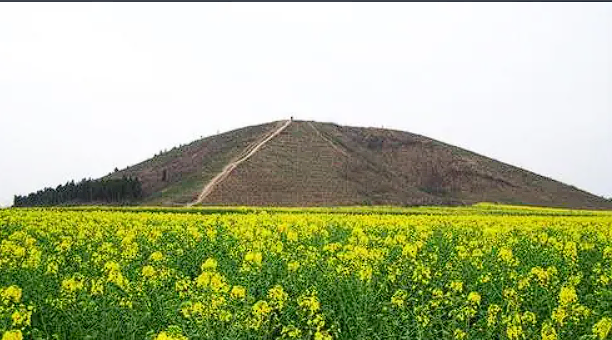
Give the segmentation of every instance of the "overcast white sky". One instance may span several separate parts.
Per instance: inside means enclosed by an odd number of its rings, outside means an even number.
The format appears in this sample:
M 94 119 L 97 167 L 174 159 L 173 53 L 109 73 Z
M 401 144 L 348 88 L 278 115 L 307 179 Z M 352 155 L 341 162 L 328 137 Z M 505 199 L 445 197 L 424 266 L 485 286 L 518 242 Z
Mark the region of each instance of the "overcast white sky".
M 84 177 L 98 177 L 148 158 L 161 150 L 219 132 L 290 117 L 357 126 L 382 126 L 426 135 L 568 183 L 599 195 L 612 196 L 612 4 L 606 3 L 435 3 L 337 4 L 315 3 L 266 4 L 236 3 L 130 3 L 24 4 L 0 3 L 0 205 L 10 205 L 14 194 L 22 194 Z

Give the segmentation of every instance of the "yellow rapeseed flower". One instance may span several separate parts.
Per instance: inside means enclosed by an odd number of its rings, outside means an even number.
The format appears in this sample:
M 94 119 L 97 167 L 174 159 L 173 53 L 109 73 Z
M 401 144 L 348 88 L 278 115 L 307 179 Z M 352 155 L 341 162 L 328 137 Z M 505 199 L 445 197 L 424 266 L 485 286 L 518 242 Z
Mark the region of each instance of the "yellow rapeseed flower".
M 272 310 L 267 301 L 263 300 L 258 300 L 252 307 L 252 311 L 254 315 L 259 316 L 264 316 L 270 313 Z
M 498 257 L 505 262 L 509 264 L 512 264 L 514 259 L 512 249 L 511 249 L 507 247 L 502 247 L 504 248 L 501 248 L 498 254 Z
M 246 294 L 246 288 L 242 286 L 233 286 L 230 293 L 230 297 L 234 299 L 241 299 L 245 298 Z
M 612 318 L 606 317 L 604 317 L 594 325 L 592 329 L 593 332 L 598 338 L 600 340 L 606 339 L 612 329 Z
M 283 309 L 284 306 L 287 299 L 288 295 L 284 290 L 282 286 L 278 285 L 277 285 L 269 289 L 267 296 L 271 303 L 274 307 L 280 310 Z
M 3 337 L 2 335 L 2 340 L 21 340 L 23 339 L 22 332 L 19 330 L 10 330 L 12 331 L 8 331 L 4 332 Z
M 405 245 L 404 246 L 402 250 L 402 254 L 407 257 L 412 259 L 416 258 L 419 249 L 418 246 L 415 244 L 411 244 L 409 243 Z
M 461 340 L 466 339 L 467 333 L 460 329 L 455 329 L 453 333 L 454 339 Z
M 530 311 L 525 311 L 521 317 L 521 319 L 522 323 L 527 324 L 535 324 L 537 320 L 536 314 Z
M 557 340 L 557 335 L 555 327 L 549 322 L 545 322 L 542 326 L 541 332 L 541 336 L 542 340 Z
M 13 327 L 15 327 L 30 326 L 31 322 L 31 318 L 32 312 L 31 310 L 27 310 L 23 307 L 22 309 L 14 311 L 11 316 L 12 324 Z
M 91 284 L 91 291 L 90 291 L 92 295 L 102 295 L 104 292 L 104 283 L 103 279 L 92 279 Z
M 288 270 L 293 272 L 300 268 L 300 263 L 296 261 L 292 261 L 288 263 Z
M 156 272 L 155 268 L 149 265 L 147 265 L 143 267 L 141 271 L 142 276 L 146 278 L 152 278 L 156 276 Z
M 225 279 L 221 274 L 217 273 L 213 273 L 213 274 L 210 279 L 210 288 L 215 292 L 225 292 L 229 291 L 229 285 L 227 284 Z
M 285 336 L 289 338 L 297 338 L 301 337 L 302 333 L 302 331 L 298 328 L 292 325 L 288 326 L 283 326 L 281 333 L 281 335 Z
M 402 289 L 398 289 L 393 295 L 391 299 L 391 303 L 396 306 L 398 307 L 402 307 L 405 305 L 405 301 L 407 297 L 407 293 L 406 291 Z
M 188 338 L 180 333 L 176 332 L 168 331 L 162 331 L 156 336 L 154 340 L 188 340 Z
M 153 261 L 158 262 L 163 260 L 164 258 L 164 257 L 163 253 L 159 251 L 154 251 L 149 257 L 150 260 Z
M 454 291 L 455 292 L 459 293 L 463 291 L 463 282 L 461 281 L 452 281 L 450 284 L 450 289 Z
M 300 308 L 307 311 L 311 315 L 315 314 L 320 308 L 320 304 L 315 292 L 312 293 L 308 295 L 298 297 L 298 304 Z
M 244 259 L 246 262 L 259 266 L 261 266 L 262 262 L 262 253 L 260 252 L 249 252 L 245 255 Z
M 497 322 L 497 317 L 498 313 L 502 310 L 500 306 L 496 304 L 492 304 L 488 307 L 487 316 L 487 323 L 488 327 L 490 327 L 494 326 Z
M 84 287 L 83 281 L 79 279 L 72 277 L 68 279 L 64 279 L 62 282 L 62 290 L 70 294 L 73 294 L 80 290 L 82 290 Z
M 22 293 L 22 289 L 15 285 L 12 285 L 4 289 L 2 289 L 1 295 L 3 299 L 17 303 L 21 301 Z
M 556 322 L 558 324 L 562 326 L 564 325 L 564 322 L 567 316 L 567 312 L 566 309 L 561 306 L 559 306 L 554 309 L 551 316 L 552 320 Z
M 523 337 L 523 330 L 521 325 L 519 324 L 513 324 L 508 326 L 506 330 L 506 334 L 509 340 L 519 339 Z
M 568 286 L 570 287 L 566 286 L 561 288 L 559 295 L 559 301 L 560 305 L 564 306 L 572 303 L 577 302 L 577 295 L 574 287 Z
M 296 242 L 298 239 L 298 233 L 294 231 L 291 231 L 287 232 L 287 240 L 292 242 Z
M 213 258 L 208 258 L 203 264 L 202 262 L 201 269 L 203 271 L 215 271 L 217 267 L 217 261 Z
M 210 272 L 206 272 L 206 271 L 202 273 L 196 278 L 196 285 L 201 288 L 209 286 L 211 277 L 212 274 Z
M 481 302 L 481 295 L 477 292 L 470 292 L 468 295 L 468 301 L 472 302 L 471 303 L 479 305 Z
M 314 335 L 314 340 L 331 340 L 334 338 L 326 331 L 316 331 Z

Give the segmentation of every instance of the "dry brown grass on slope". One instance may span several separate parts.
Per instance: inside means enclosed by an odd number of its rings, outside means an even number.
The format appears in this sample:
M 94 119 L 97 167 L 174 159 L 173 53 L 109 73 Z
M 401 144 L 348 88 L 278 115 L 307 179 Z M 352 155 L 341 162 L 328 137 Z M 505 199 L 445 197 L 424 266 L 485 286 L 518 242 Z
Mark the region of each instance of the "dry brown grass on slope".
M 277 128 L 273 129 L 270 134 L 260 141 L 257 142 L 245 149 L 245 150 L 237 159 L 230 162 L 209 182 L 204 187 L 198 196 L 197 199 L 186 205 L 191 206 L 201 203 L 215 188 L 217 186 L 230 175 L 233 170 L 251 157 L 268 142 L 282 132 L 292 121 L 286 121 Z
M 194 200 L 202 189 L 202 183 L 209 181 L 230 161 L 241 154 L 250 145 L 260 139 L 272 128 L 276 126 L 276 122 L 247 127 L 231 131 L 221 134 L 201 139 L 145 161 L 111 175 L 111 177 L 120 177 L 124 175 L 138 177 L 142 183 L 146 203 L 153 204 L 173 205 L 172 203 L 185 203 Z M 163 171 L 166 171 L 167 179 L 162 181 Z
M 562 207 L 595 208 L 612 208 L 611 204 L 599 197 L 565 184 L 466 150 L 422 136 L 400 131 L 366 128 L 348 127 L 318 123 L 319 130 L 335 139 L 341 144 L 366 158 L 374 164 L 383 164 L 394 172 L 405 186 L 412 186 L 439 197 L 446 197 L 472 203 L 484 201 Z
M 203 200 L 206 205 L 328 206 L 349 205 L 417 205 L 466 204 L 482 201 L 557 207 L 606 209 L 612 209 L 612 203 L 602 198 L 553 180 L 463 149 L 412 133 L 384 129 L 351 127 L 325 123 L 294 121 L 286 129 L 270 140 L 248 159 L 234 168 L 222 182 L 217 184 Z M 193 201 L 208 182 L 231 162 L 244 156 L 261 141 L 268 137 L 282 122 L 274 122 L 232 131 L 200 140 L 116 173 L 111 176 L 132 175 L 141 178 L 146 196 L 144 204 L 179 205 Z M 168 175 L 167 181 L 160 180 L 164 169 Z
M 239 167 L 206 198 L 204 204 L 302 206 L 333 205 L 383 204 L 440 203 L 441 200 L 412 188 L 401 188 L 378 168 L 369 164 L 359 157 L 346 156 L 347 151 L 341 151 L 320 135 L 306 122 L 294 122 L 288 128 L 262 148 L 258 153 Z

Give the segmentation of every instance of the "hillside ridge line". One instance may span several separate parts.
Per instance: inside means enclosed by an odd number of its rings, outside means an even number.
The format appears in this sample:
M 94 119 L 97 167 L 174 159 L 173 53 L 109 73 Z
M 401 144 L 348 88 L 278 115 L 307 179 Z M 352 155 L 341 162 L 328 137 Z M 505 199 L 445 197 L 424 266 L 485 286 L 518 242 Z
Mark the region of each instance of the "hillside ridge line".
M 324 140 L 331 145 L 331 147 L 335 149 L 337 151 L 343 154 L 344 156 L 349 157 L 349 155 L 343 150 L 335 144 L 329 139 L 324 136 L 312 123 L 312 122 L 309 121 L 308 123 L 312 128 L 318 135 L 320 137 Z

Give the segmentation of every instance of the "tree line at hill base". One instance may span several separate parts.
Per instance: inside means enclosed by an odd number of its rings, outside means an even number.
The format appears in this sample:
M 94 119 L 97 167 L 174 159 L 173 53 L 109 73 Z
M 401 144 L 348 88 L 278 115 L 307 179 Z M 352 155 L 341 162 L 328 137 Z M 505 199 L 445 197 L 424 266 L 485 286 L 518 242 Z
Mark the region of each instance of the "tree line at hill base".
M 64 185 L 60 185 L 54 189 L 48 187 L 26 196 L 15 195 L 13 207 L 47 206 L 89 203 L 93 202 L 120 203 L 129 203 L 137 200 L 142 197 L 142 185 L 138 178 L 127 177 L 125 176 L 120 179 L 102 179 L 98 180 L 84 179 L 75 184 L 73 180 Z

